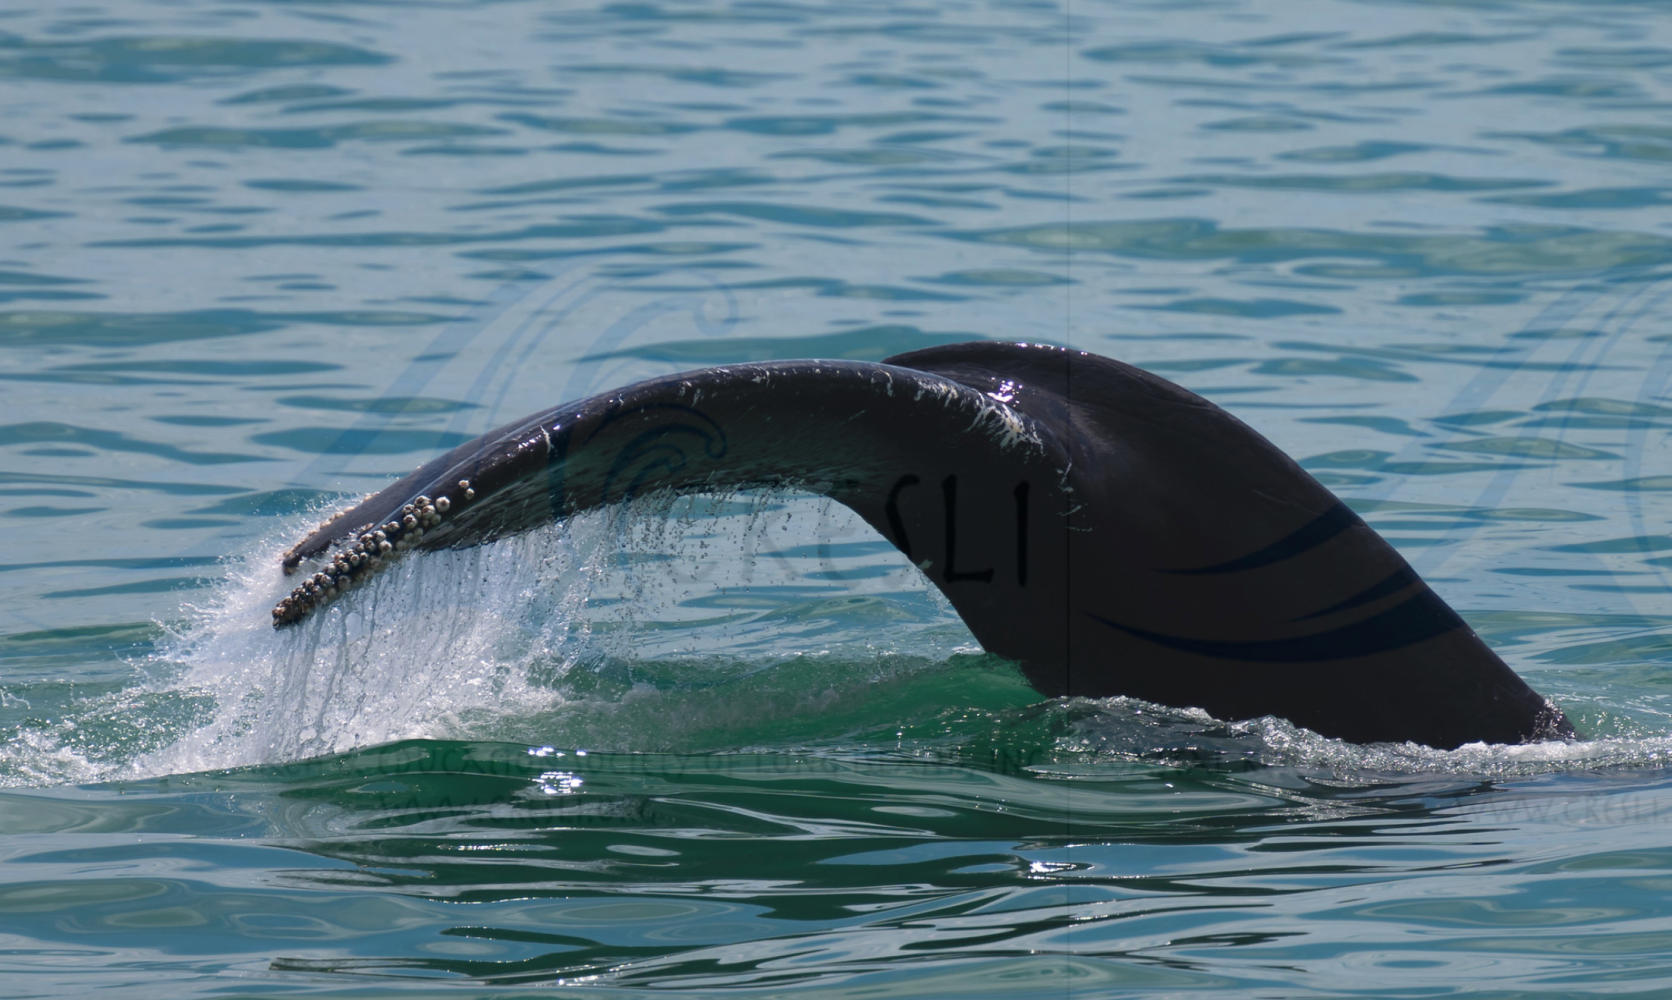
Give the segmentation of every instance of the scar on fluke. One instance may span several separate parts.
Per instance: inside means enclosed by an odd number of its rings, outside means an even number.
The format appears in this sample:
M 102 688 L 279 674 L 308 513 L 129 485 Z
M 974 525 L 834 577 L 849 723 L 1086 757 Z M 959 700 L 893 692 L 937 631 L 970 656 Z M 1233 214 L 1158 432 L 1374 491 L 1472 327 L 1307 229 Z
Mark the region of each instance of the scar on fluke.
M 787 485 L 821 493 L 851 508 L 906 555 L 948 599 L 986 650 L 1015 662 L 1045 696 L 1132 696 L 1237 720 L 1275 714 L 1326 735 L 1358 742 L 1409 741 L 1447 748 L 1475 741 L 1506 743 L 1574 735 L 1561 711 L 1526 685 L 1364 521 L 1264 437 L 1213 403 L 1155 375 L 1107 358 L 1049 346 L 978 342 L 911 352 L 879 363 L 795 360 L 723 366 L 649 380 L 533 415 L 465 443 L 325 523 L 285 556 L 287 572 L 316 557 L 320 567 L 273 610 L 276 627 L 299 622 L 410 550 L 472 546 L 653 491 L 705 492 Z

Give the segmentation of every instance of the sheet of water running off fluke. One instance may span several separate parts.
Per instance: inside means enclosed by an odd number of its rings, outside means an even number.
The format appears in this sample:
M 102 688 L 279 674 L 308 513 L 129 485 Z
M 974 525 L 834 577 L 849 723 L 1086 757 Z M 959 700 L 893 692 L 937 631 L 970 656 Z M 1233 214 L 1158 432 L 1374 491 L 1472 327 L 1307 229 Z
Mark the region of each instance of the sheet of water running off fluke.
M 116 0 L 70 5 L 18 0 L 0 11 L 0 997 L 216 997 L 1660 997 L 1672 990 L 1672 700 L 1672 209 L 1672 12 L 1634 2 L 726 2 Z M 846 508 L 790 491 L 641 500 L 477 548 L 409 556 L 312 626 L 273 630 L 280 553 L 333 511 L 487 429 L 566 400 L 683 369 L 796 356 L 863 360 L 978 338 L 1063 344 L 1132 362 L 1205 395 L 1267 436 L 1368 520 L 1512 667 L 1572 718 L 1583 741 L 1449 750 L 1332 742 L 1273 718 L 1230 721 L 1128 700 L 1041 700 L 1013 665 L 987 655 L 921 572 Z

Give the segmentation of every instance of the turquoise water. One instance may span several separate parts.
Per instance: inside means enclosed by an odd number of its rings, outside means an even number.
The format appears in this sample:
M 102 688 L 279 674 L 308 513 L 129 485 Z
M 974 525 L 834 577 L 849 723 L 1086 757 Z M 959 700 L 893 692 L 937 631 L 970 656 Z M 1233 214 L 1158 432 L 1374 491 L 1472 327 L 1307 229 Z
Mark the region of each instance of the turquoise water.
M 1672 15 L 1647 1 L 799 4 L 795 2 L 113 2 L 0 9 L 0 937 L 0 995 L 147 997 L 718 994 L 810 997 L 1663 996 L 1672 990 L 1672 525 Z M 652 500 L 467 552 L 424 555 L 356 594 L 358 626 L 272 631 L 278 553 L 328 511 L 492 425 L 656 373 L 729 361 L 804 356 L 867 358 L 975 337 L 1062 343 L 1135 362 L 1215 399 L 1277 442 L 1362 512 L 1587 739 L 1532 747 L 1351 747 L 1270 719 L 1228 721 L 1122 700 L 1040 702 L 1009 664 L 984 656 L 944 601 L 884 540 L 839 507 L 792 493 Z

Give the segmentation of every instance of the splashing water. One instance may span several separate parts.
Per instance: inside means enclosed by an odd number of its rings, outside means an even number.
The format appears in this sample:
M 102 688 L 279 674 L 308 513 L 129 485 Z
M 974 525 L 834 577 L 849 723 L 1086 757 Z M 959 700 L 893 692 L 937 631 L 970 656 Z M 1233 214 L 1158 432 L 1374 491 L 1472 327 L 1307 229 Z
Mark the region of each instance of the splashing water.
M 511 738 L 518 733 L 537 743 L 583 719 L 586 734 L 629 750 L 689 745 L 691 734 L 759 716 L 716 688 L 747 686 L 753 675 L 801 660 L 820 661 L 824 678 L 788 700 L 828 703 L 837 689 L 934 666 L 954 653 L 976 651 L 970 636 L 938 593 L 845 507 L 788 492 L 739 496 L 652 497 L 483 545 L 414 556 L 298 626 L 274 631 L 266 611 L 290 584 L 276 572 L 279 534 L 242 560 L 215 599 L 166 642 L 157 659 L 175 667 L 166 686 L 214 702 L 210 718 L 167 747 L 142 755 L 130 765 L 137 773 L 156 774 L 294 760 L 407 738 Z M 680 710 L 683 723 L 670 732 L 668 698 L 707 689 L 710 712 Z M 817 543 L 787 547 L 779 540 L 811 516 Z

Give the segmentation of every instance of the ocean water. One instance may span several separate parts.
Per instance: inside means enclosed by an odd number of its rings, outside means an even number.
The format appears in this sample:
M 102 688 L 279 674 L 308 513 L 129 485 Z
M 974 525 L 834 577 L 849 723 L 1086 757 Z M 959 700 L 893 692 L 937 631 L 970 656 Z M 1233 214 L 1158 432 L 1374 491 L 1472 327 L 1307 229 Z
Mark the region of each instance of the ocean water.
M 0 15 L 0 997 L 758 996 L 763 997 L 1664 997 L 1672 988 L 1672 9 L 1629 0 L 1230 0 L 917 2 L 406 0 L 13 0 Z M 1125 700 L 1040 700 L 1011 665 L 986 655 L 922 575 L 844 508 L 791 492 L 652 499 L 472 550 L 415 557 L 352 596 L 357 615 L 276 634 L 277 554 L 330 511 L 473 435 L 537 409 L 660 373 L 744 359 L 861 358 L 979 338 L 1052 342 L 1122 358 L 1189 386 L 1252 423 L 1367 517 L 1534 687 L 1561 703 L 1585 739 L 1524 747 L 1349 746 L 1271 719 L 1227 720 Z

